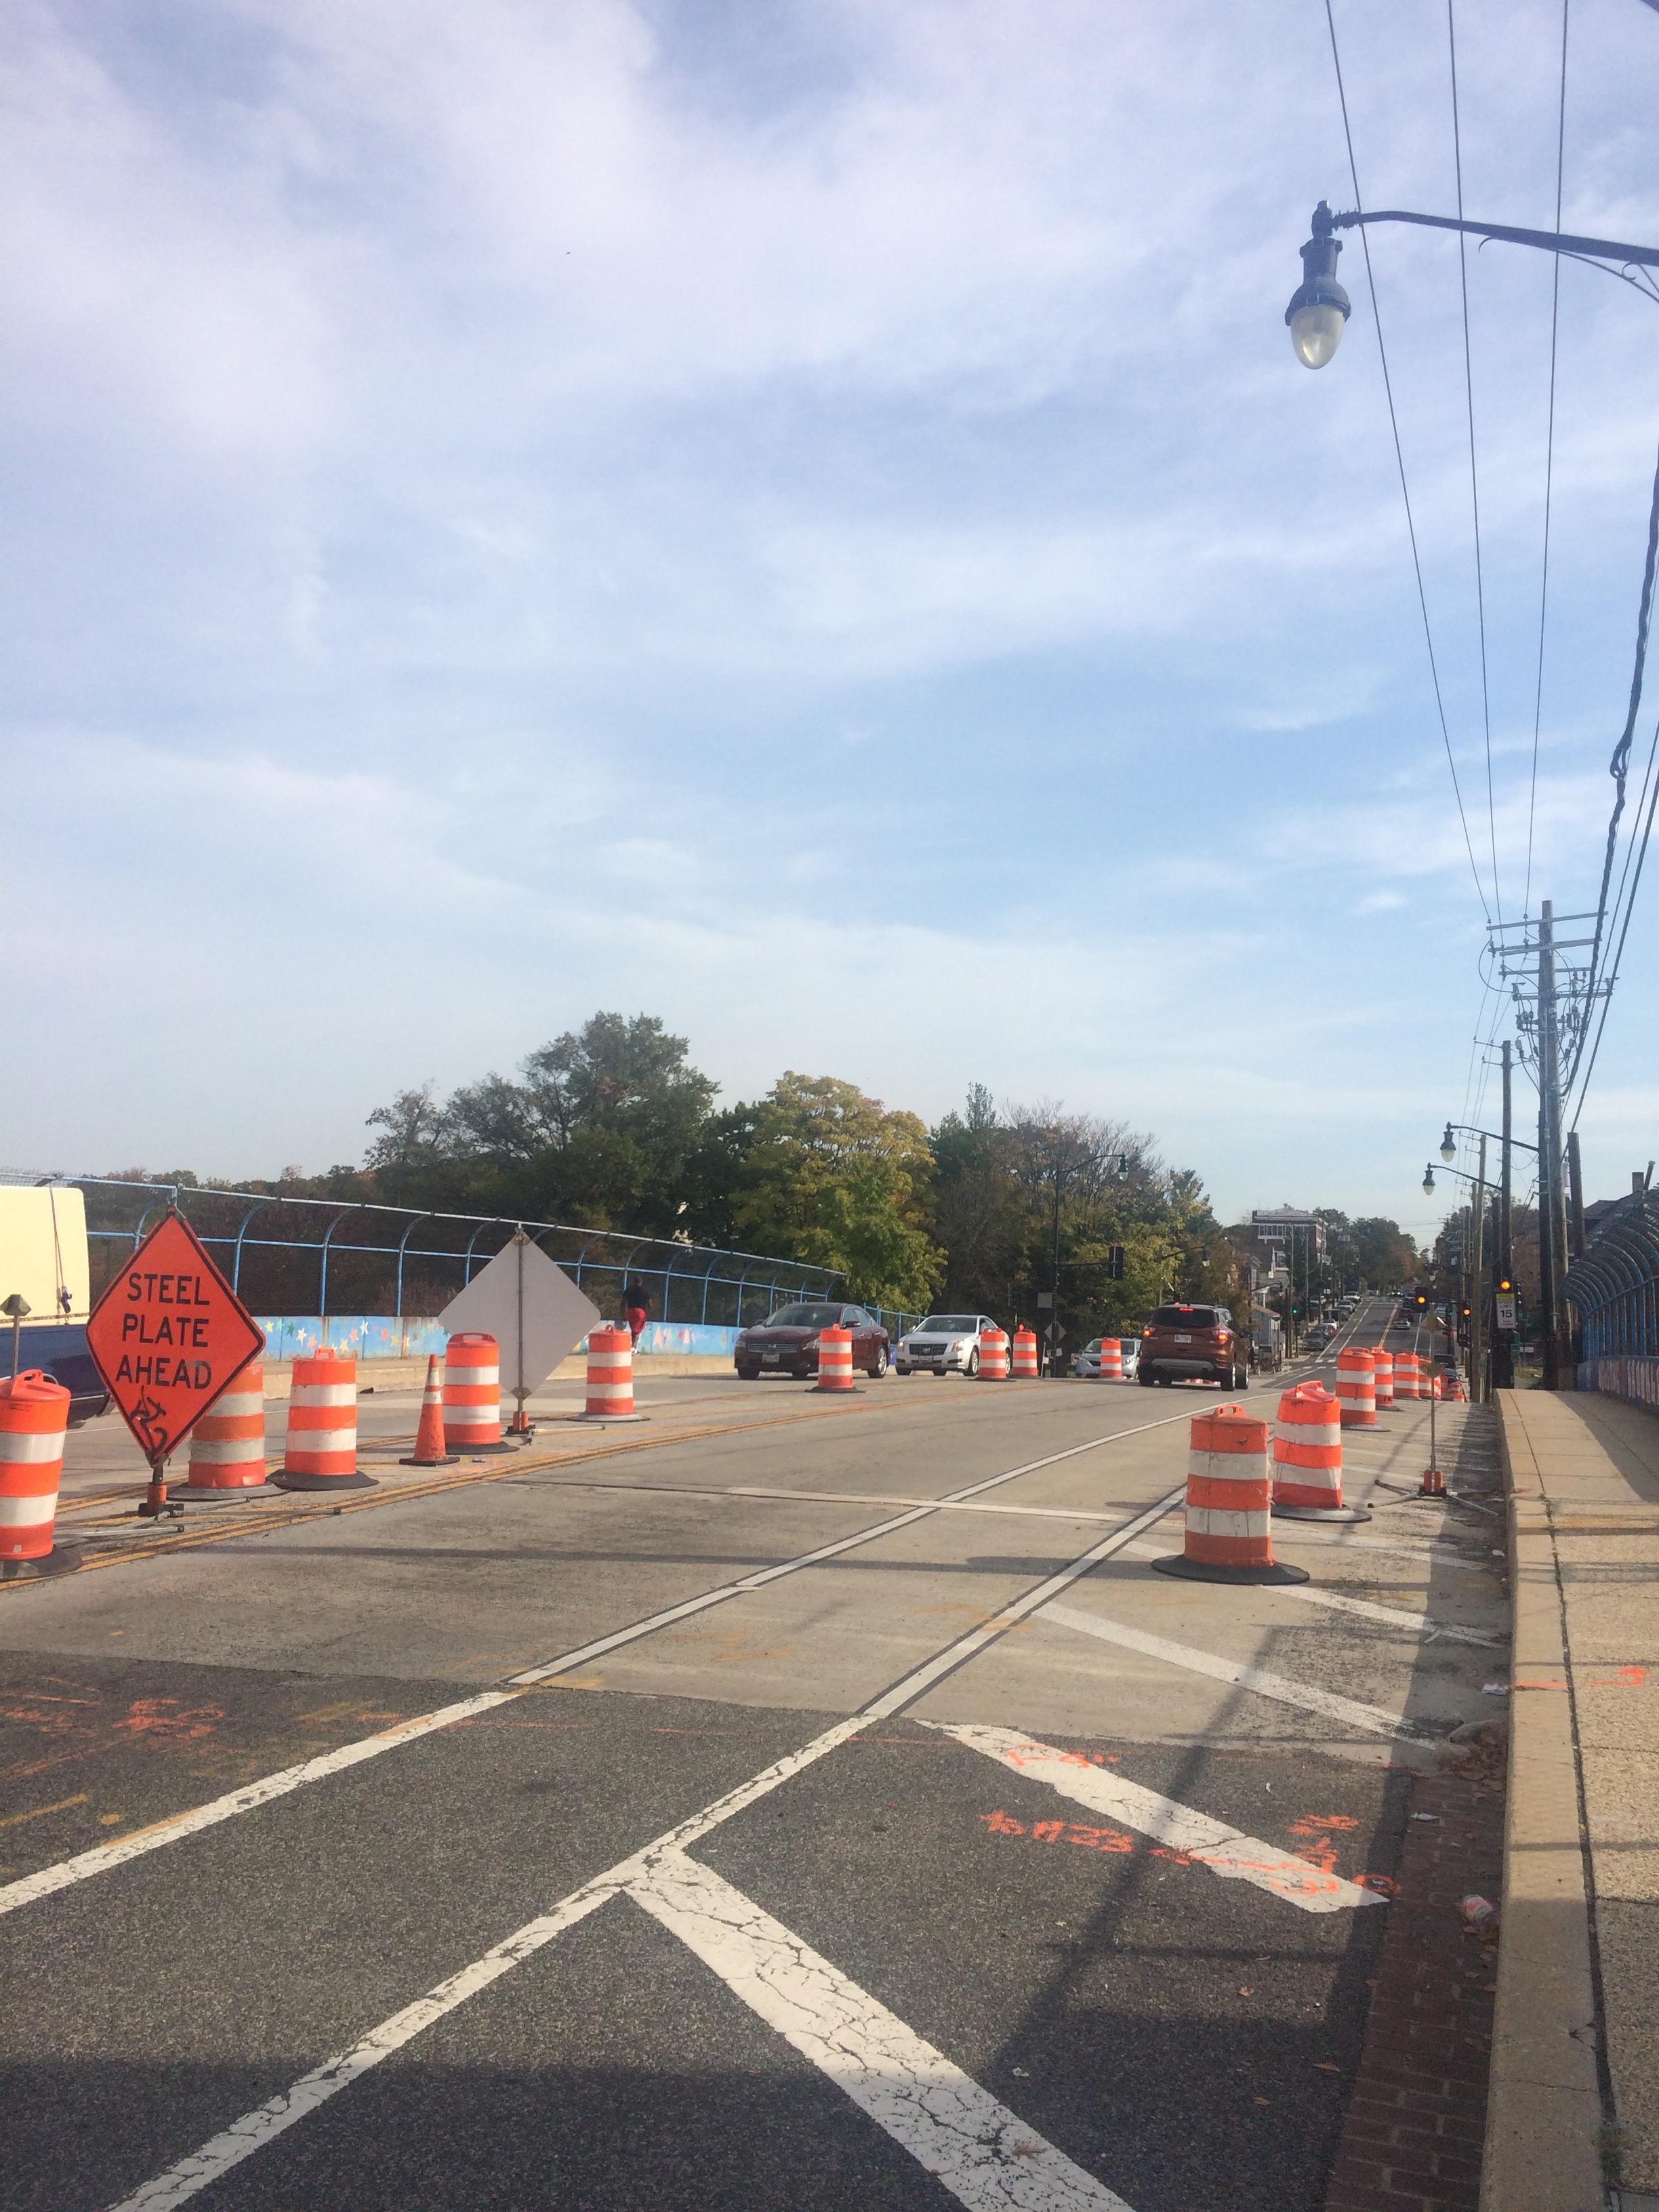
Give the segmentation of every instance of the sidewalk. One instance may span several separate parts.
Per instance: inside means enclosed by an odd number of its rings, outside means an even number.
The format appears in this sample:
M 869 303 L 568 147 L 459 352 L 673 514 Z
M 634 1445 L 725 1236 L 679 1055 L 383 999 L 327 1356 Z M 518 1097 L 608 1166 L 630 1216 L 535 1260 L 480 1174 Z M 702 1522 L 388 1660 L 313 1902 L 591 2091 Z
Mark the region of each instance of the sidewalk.
M 1623 2212 L 1659 2212 L 1659 1416 L 1601 1395 L 1528 1392 L 1499 1394 L 1509 1483 L 1515 1636 L 1505 1891 L 1482 2196 L 1483 2212 L 1595 2212 L 1611 2184 Z

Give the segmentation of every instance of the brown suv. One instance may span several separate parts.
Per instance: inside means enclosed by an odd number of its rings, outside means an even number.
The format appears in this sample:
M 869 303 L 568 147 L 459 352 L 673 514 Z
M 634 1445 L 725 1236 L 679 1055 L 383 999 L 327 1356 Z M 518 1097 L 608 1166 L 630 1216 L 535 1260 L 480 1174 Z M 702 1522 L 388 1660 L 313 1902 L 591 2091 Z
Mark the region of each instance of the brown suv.
M 1246 1344 L 1233 1329 L 1231 1313 L 1225 1307 L 1194 1304 L 1168 1304 L 1157 1309 L 1142 1331 L 1137 1376 L 1143 1386 L 1169 1385 L 1177 1379 L 1214 1382 L 1225 1390 L 1243 1390 L 1247 1386 Z

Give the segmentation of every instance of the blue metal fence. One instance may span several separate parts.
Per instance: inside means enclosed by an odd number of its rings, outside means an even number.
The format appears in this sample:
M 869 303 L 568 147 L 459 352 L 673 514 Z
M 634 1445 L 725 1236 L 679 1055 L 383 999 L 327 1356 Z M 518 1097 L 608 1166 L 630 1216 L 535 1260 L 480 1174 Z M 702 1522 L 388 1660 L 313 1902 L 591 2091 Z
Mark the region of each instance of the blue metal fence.
M 846 1297 L 843 1273 L 797 1261 L 668 1239 L 553 1224 L 385 1205 L 116 1178 L 52 1176 L 40 1182 L 73 1185 L 85 1193 L 97 1295 L 100 1249 L 112 1273 L 121 1249 L 132 1250 L 172 1204 L 189 1222 L 238 1292 L 267 1313 L 278 1310 L 269 1294 L 274 1255 L 283 1255 L 276 1271 L 293 1288 L 281 1304 L 286 1311 L 329 1316 L 331 1284 L 349 1276 L 343 1305 L 352 1314 L 375 1312 L 402 1321 L 411 1287 L 417 1315 L 433 1314 L 521 1229 L 603 1309 L 618 1311 L 623 1282 L 643 1283 L 650 1291 L 653 1321 L 684 1328 L 738 1328 L 765 1319 L 779 1304 L 799 1298 Z M 919 1316 L 870 1307 L 896 1338 Z
M 1578 1313 L 1583 1332 L 1578 1379 L 1579 1388 L 1598 1391 L 1659 1407 L 1659 1213 L 1644 1194 L 1637 1194 L 1604 1218 L 1583 1255 L 1576 1261 L 1564 1280 L 1564 1292 Z

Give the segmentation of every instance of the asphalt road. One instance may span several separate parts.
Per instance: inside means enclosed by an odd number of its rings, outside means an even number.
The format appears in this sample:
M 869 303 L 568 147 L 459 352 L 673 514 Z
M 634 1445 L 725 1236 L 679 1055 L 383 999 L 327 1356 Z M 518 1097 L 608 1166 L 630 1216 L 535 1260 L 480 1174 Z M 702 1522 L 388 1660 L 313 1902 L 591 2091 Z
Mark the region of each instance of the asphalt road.
M 13 2212 L 203 2204 L 205 2212 L 424 2212 L 451 2208 L 1133 2208 L 1133 2212 L 1321 2206 L 1388 1916 L 1409 1777 L 1506 1673 L 1490 1504 L 1413 1502 L 1427 1408 L 1402 1409 L 1348 1445 L 1347 1492 L 1376 1509 L 1362 1524 L 1275 1523 L 1277 1549 L 1312 1571 L 1306 1591 L 1182 1583 L 1149 1571 L 1178 1545 L 1188 1418 L 1214 1401 L 1196 1389 L 884 1381 L 850 1400 L 696 1379 L 642 1389 L 645 1425 L 594 1433 L 553 1394 L 526 1452 L 425 1475 L 395 1466 L 414 1399 L 365 1401 L 365 1459 L 383 1478 L 375 1492 L 196 1510 L 163 1531 L 134 1528 L 119 1434 L 99 1423 L 73 1438 L 70 1498 L 82 1572 L 0 1589 L 0 1914 Z M 1454 1492 L 1491 1488 L 1494 1443 L 1483 1410 L 1440 1408 L 1440 1457 Z

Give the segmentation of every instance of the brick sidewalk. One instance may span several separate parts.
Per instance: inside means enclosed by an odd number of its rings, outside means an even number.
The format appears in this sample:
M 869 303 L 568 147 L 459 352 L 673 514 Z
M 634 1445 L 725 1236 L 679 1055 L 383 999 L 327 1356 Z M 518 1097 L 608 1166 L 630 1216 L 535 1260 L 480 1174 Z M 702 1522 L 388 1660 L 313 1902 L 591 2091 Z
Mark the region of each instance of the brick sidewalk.
M 1467 1928 L 1457 1908 L 1462 1897 L 1475 1892 L 1497 1904 L 1502 1895 L 1504 1769 L 1501 1748 L 1484 1751 L 1450 1774 L 1414 1779 L 1408 1796 L 1407 1820 L 1398 1877 L 1358 2069 L 1326 2196 L 1326 2212 L 1474 2212 L 1478 2203 L 1495 1983 L 1496 1942 Z

